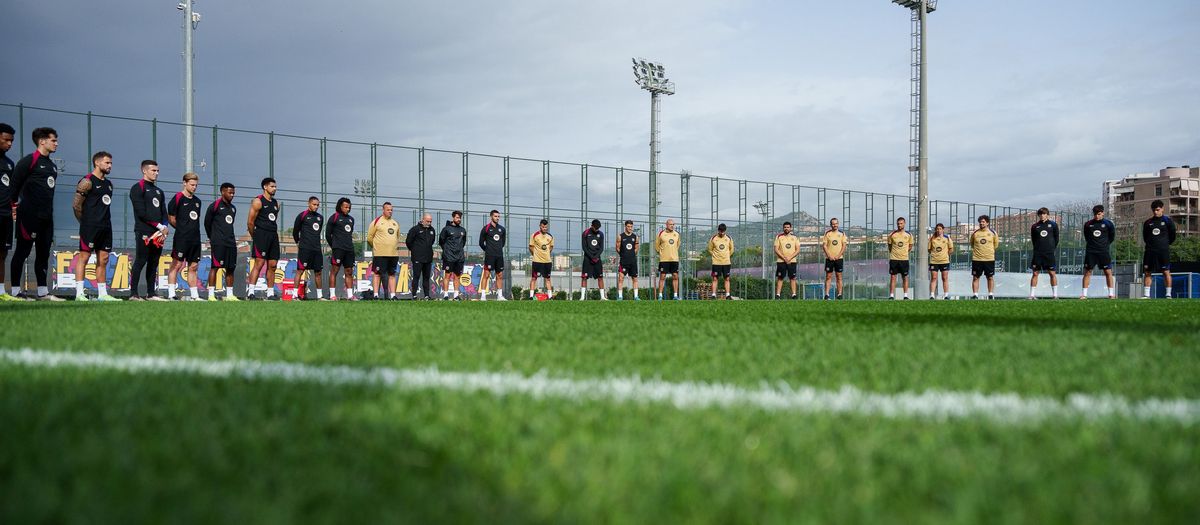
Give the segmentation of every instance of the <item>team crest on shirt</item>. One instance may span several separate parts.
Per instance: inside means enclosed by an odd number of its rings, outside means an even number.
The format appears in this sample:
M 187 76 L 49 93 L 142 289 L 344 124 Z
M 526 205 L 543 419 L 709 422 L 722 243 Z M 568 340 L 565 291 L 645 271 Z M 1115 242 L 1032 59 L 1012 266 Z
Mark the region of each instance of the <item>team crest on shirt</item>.
M 626 243 L 625 245 L 625 249 L 627 250 L 631 250 L 632 248 L 632 244 L 630 243 Z
M 152 200 L 152 204 L 154 207 L 158 207 L 162 204 L 158 197 L 154 197 Z
M 904 246 L 904 242 L 903 241 L 899 241 L 896 243 L 898 247 L 902 247 Z
M 1039 234 L 1043 238 L 1048 236 L 1048 231 L 1046 230 L 1041 230 Z
M 233 219 L 234 220 L 232 215 L 226 215 L 225 217 L 225 221 L 226 223 L 231 225 L 233 223 Z
M 723 244 L 719 244 L 718 247 L 718 249 L 723 251 L 725 249 L 725 245 Z
M 392 228 L 387 228 L 389 229 L 387 231 L 389 235 L 391 235 L 395 234 L 395 230 Z
M 276 219 L 276 215 L 273 213 L 269 213 L 267 217 L 269 221 L 270 221 L 274 222 Z
M 498 234 L 494 234 L 491 238 L 495 241 L 499 241 L 500 239 L 500 235 Z
M 47 179 L 46 183 L 48 187 L 52 189 L 55 187 L 56 183 L 55 177 L 51 176 L 52 177 L 47 177 Z
M 934 251 L 939 253 L 943 250 L 942 249 L 939 245 L 939 247 L 935 247 L 935 249 Z
M 1101 231 L 1097 229 L 1098 230 L 1093 230 L 1093 237 L 1100 237 L 1102 233 Z
M 980 245 L 987 244 L 987 239 L 985 238 L 979 239 L 979 241 Z
M 106 194 L 102 196 L 101 200 L 103 204 L 107 206 L 111 204 L 111 196 Z
M 594 239 L 592 239 L 590 243 L 592 247 L 593 246 L 597 246 L 598 242 L 598 240 Z
M 837 246 L 839 243 L 839 241 L 835 239 L 836 240 L 832 240 L 831 244 L 834 246 Z
M 1161 232 L 1162 231 L 1158 228 L 1153 228 L 1151 231 L 1152 234 L 1156 236 L 1160 234 Z
M 673 246 L 674 242 L 674 239 L 669 239 L 668 242 L 668 244 L 672 244 Z
M 198 220 L 198 214 L 196 211 L 192 211 L 190 212 L 189 213 L 189 218 L 192 220 Z
M 313 222 L 312 229 L 315 231 L 319 231 L 320 229 L 320 224 L 315 222 L 314 224 Z
M 785 243 L 784 248 L 790 250 L 792 246 L 791 245 L 790 243 Z
M 8 186 L 10 181 L 9 177 L 6 173 L 5 175 L 0 176 L 0 181 L 3 185 Z

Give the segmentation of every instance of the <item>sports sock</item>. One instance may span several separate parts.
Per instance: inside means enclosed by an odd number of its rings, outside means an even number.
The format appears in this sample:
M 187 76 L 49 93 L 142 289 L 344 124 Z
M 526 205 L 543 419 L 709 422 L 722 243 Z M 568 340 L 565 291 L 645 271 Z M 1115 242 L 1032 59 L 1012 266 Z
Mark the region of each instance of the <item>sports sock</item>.
M 895 297 L 895 293 L 894 292 L 890 292 L 889 294 L 889 298 L 892 299 L 896 298 Z
M 623 298 L 623 290 L 624 289 L 620 288 L 617 290 L 618 296 L 618 300 L 624 299 Z M 0 288 L 0 292 L 2 292 L 2 288 Z
M 323 291 L 321 288 L 317 287 L 315 290 L 316 295 L 317 299 L 322 299 L 323 297 Z
M 907 299 L 911 298 L 910 297 L 909 292 L 906 291 L 904 294 L 904 298 Z M 795 296 L 795 294 L 792 295 Z
M 194 299 L 199 299 L 199 291 L 197 287 L 189 287 L 189 294 L 190 298 Z
M 21 286 L 13 286 L 11 291 L 11 295 L 16 296 L 21 294 L 22 290 Z
M 0 283 L 0 295 L 4 295 L 6 293 L 5 290 L 5 285 L 2 283 Z
M 1105 288 L 1106 294 L 1106 296 L 1111 296 L 1113 295 L 1113 291 L 1112 288 L 1107 287 Z
M 1172 294 L 1172 287 L 1170 286 L 1166 286 L 1165 289 L 1165 296 L 1169 298 Z
M 103 283 L 98 283 L 97 285 L 98 291 L 98 295 L 103 296 L 107 296 L 108 294 L 107 285 Z
M 82 281 L 78 281 L 75 283 L 76 293 L 76 297 L 80 297 L 84 296 L 84 284 Z
M 1059 286 L 1056 285 L 1052 286 L 1052 293 L 1054 298 L 1057 298 L 1058 296 L 1058 287 Z
M 1029 297 L 1031 298 L 1035 298 L 1036 296 L 1036 288 L 1031 286 Z
M 48 295 L 48 288 L 45 286 L 38 286 L 37 289 L 37 295 L 38 297 L 42 297 Z
M 266 292 L 266 296 L 269 297 L 273 297 L 275 294 L 275 288 L 273 287 L 268 287 Z
M 168 298 L 170 299 L 174 299 L 176 295 L 176 290 L 174 286 L 169 286 L 168 289 Z
M 1150 298 L 1150 287 L 1148 286 L 1144 286 L 1143 292 L 1143 296 L 1148 298 L 1149 296 Z
M 607 299 L 606 292 L 606 290 L 602 288 L 600 290 L 600 295 L 601 299 Z
M 234 292 L 232 287 L 226 287 L 226 297 L 232 297 L 234 296 Z

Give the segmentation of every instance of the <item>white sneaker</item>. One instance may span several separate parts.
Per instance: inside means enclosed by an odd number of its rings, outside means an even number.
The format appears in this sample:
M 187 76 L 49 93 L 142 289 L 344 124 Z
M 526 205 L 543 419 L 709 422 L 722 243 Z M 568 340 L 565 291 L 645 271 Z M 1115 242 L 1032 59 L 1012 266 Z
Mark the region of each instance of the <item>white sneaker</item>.
M 497 293 L 497 301 L 507 301 L 507 300 L 502 293 L 498 292 Z

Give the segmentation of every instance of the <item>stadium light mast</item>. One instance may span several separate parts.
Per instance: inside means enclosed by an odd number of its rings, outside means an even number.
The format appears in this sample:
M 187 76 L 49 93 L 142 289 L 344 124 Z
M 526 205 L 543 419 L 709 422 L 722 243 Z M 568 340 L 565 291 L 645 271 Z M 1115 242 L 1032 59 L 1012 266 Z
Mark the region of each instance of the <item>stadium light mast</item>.
M 927 128 L 926 67 L 926 27 L 927 15 L 936 9 L 936 0 L 893 0 L 894 3 L 910 10 L 912 27 L 910 117 L 910 160 L 909 164 L 910 200 L 909 217 L 916 216 L 916 267 L 918 271 L 914 272 L 914 296 L 921 300 L 929 297 L 928 272 L 928 259 L 929 213 L 927 157 Z
M 183 11 L 183 58 L 184 66 L 183 113 L 184 127 L 183 131 L 184 149 L 184 172 L 193 171 L 194 144 L 194 136 L 193 127 L 194 123 L 193 86 L 193 32 L 201 19 L 201 15 L 193 10 L 195 0 L 186 0 L 177 4 L 177 10 Z
M 657 176 L 659 168 L 659 126 L 660 114 L 659 95 L 673 95 L 675 91 L 675 84 L 666 78 L 664 65 L 635 57 L 632 61 L 637 85 L 651 94 L 650 164 L 649 182 L 650 192 L 649 201 L 650 205 L 649 218 L 651 228 L 657 228 L 657 206 L 658 196 Z

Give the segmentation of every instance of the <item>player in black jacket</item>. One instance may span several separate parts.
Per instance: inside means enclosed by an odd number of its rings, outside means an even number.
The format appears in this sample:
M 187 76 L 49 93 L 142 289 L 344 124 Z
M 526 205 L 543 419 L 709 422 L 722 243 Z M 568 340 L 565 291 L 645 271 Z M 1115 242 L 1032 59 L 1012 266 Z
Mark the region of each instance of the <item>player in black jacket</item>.
M 601 300 L 607 300 L 603 277 L 603 265 L 601 260 L 604 248 L 604 234 L 601 230 L 600 220 L 592 219 L 590 228 L 584 230 L 582 237 L 584 258 L 582 268 L 581 300 L 586 299 L 587 291 L 587 281 L 590 276 L 597 280 Z
M 0 123 L 0 301 L 17 301 L 15 297 L 8 295 L 5 288 L 7 284 L 5 262 L 7 258 L 8 251 L 12 248 L 13 226 L 12 202 L 10 192 L 15 163 L 7 155 L 15 137 L 15 129 L 7 123 Z
M 1058 299 L 1058 286 L 1056 261 L 1055 257 L 1060 236 L 1058 224 L 1049 218 L 1049 208 L 1042 207 L 1037 211 L 1038 221 L 1031 226 L 1031 237 L 1033 248 L 1033 254 L 1030 265 L 1032 272 L 1030 287 L 1030 299 L 1035 299 L 1039 272 L 1045 271 L 1049 274 L 1054 299 Z
M 220 186 L 221 196 L 211 206 L 207 206 L 204 217 L 204 228 L 210 242 L 210 257 L 212 262 L 208 277 L 209 301 L 216 301 L 217 279 L 218 271 L 224 271 L 225 301 L 240 301 L 233 293 L 234 272 L 238 257 L 234 225 L 237 211 L 233 201 L 236 189 L 233 184 L 226 182 Z
M 324 300 L 322 292 L 322 282 L 323 259 L 321 251 L 321 232 L 324 220 L 319 212 L 320 200 L 315 196 L 309 196 L 308 201 L 308 207 L 296 217 L 293 227 L 293 239 L 298 245 L 298 263 L 296 275 L 297 288 L 301 298 L 306 298 L 306 272 L 312 272 L 315 278 L 315 291 L 317 300 Z
M 72 209 L 80 225 L 79 251 L 75 258 L 76 301 L 88 301 L 84 291 L 86 266 L 92 254 L 96 256 L 95 276 L 98 293 L 97 301 L 118 301 L 107 293 L 107 265 L 112 246 L 113 237 L 110 208 L 112 202 L 113 184 L 107 177 L 112 167 L 112 155 L 101 150 L 92 156 L 93 170 L 77 184 L 72 204 Z
M 20 284 L 25 262 L 36 244 L 34 271 L 37 283 L 37 300 L 63 301 L 49 293 L 47 283 L 50 249 L 54 232 L 53 217 L 54 188 L 56 184 L 57 168 L 49 156 L 57 150 L 58 138 L 55 129 L 43 127 L 32 130 L 32 138 L 37 148 L 34 152 L 18 161 L 14 167 L 10 191 L 16 227 L 16 247 L 11 262 L 11 282 L 13 295 L 23 299 L 28 299 L 21 292 Z
M 1143 298 L 1149 298 L 1152 274 L 1161 272 L 1164 278 L 1165 290 L 1165 297 L 1170 299 L 1172 295 L 1172 279 L 1170 271 L 1170 245 L 1175 242 L 1177 233 L 1175 224 L 1169 217 L 1164 215 L 1164 203 L 1160 200 L 1154 200 L 1151 205 L 1153 215 L 1143 223 L 1142 235 L 1145 246 L 1143 258 L 1144 287 Z
M 179 272 L 186 269 L 190 300 L 199 300 L 197 274 L 201 253 L 200 214 L 203 210 L 203 204 L 195 193 L 198 186 L 198 175 L 192 172 L 188 172 L 183 175 L 182 191 L 178 192 L 168 203 L 168 221 L 175 230 L 171 254 L 172 262 L 168 275 L 168 298 L 175 299 L 176 285 Z
M 506 300 L 503 290 L 504 256 L 504 248 L 506 241 L 506 229 L 500 223 L 500 211 L 491 209 L 490 220 L 480 232 L 478 245 L 484 252 L 484 268 L 480 284 L 480 300 L 485 300 L 489 289 L 489 271 L 494 273 L 495 279 L 495 290 L 498 300 L 502 301 Z
M 425 213 L 419 224 L 415 225 L 408 231 L 405 241 L 405 246 L 409 249 L 412 266 L 410 289 L 413 299 L 418 299 L 417 291 L 419 282 L 425 300 L 432 299 L 431 281 L 433 254 L 433 248 L 436 238 L 436 232 L 431 225 L 432 217 L 429 213 Z
M 462 211 L 455 210 L 452 214 L 452 219 L 448 221 L 440 233 L 438 239 L 438 243 L 442 250 L 442 264 L 444 276 L 443 293 L 443 299 L 449 299 L 452 290 L 454 300 L 459 298 L 459 278 L 464 269 L 465 255 L 466 230 L 461 226 L 462 216 Z
M 163 301 L 167 300 L 156 294 L 156 284 L 157 270 L 168 230 L 166 198 L 156 184 L 160 168 L 155 160 L 143 160 L 141 164 L 142 179 L 132 186 L 129 195 L 135 219 L 134 227 L 136 252 L 130 278 L 131 295 L 129 300 L 138 301 L 142 300 Z M 145 269 L 146 295 L 143 299 L 138 293 L 138 281 Z
M 330 300 L 337 300 L 336 289 L 336 279 L 341 267 L 344 272 L 344 289 L 347 300 L 358 300 L 354 293 L 355 248 L 353 240 L 353 233 L 355 226 L 355 220 L 350 214 L 352 207 L 350 199 L 343 197 L 337 201 L 334 214 L 329 218 L 325 228 L 326 242 L 332 251 L 330 259 L 331 267 L 329 286 Z

